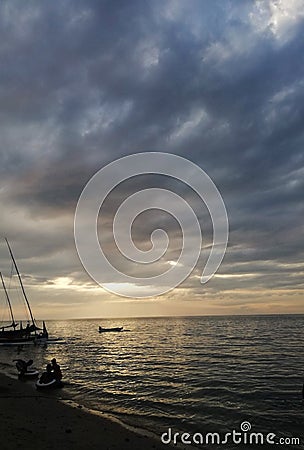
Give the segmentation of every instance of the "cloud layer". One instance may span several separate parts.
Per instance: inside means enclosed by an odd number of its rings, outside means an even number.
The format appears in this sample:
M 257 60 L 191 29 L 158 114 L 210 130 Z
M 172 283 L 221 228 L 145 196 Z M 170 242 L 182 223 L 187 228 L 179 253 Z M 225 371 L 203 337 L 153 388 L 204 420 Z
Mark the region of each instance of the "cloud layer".
M 178 1 L 79 1 L 47 2 L 12 0 L 0 2 L 0 89 L 1 175 L 0 190 L 1 222 L 0 235 L 10 238 L 25 273 L 31 274 L 33 298 L 41 296 L 53 298 L 55 290 L 43 288 L 67 276 L 76 297 L 84 296 L 80 286 L 94 287 L 78 260 L 73 239 L 73 217 L 78 198 L 86 182 L 101 167 L 119 157 L 137 152 L 163 151 L 187 157 L 205 170 L 217 185 L 226 203 L 230 224 L 229 248 L 219 274 L 203 289 L 198 280 L 205 254 L 192 275 L 171 297 L 181 305 L 186 291 L 195 304 L 188 306 L 190 312 L 219 311 L 236 311 L 234 301 L 249 311 L 263 311 L 271 304 L 270 311 L 302 311 L 301 296 L 303 285 L 303 201 L 304 43 L 302 38 L 304 30 L 303 0 L 251 1 L 242 0 Z M 210 244 L 212 229 L 206 211 L 190 191 L 171 180 L 134 180 L 114 193 L 102 216 L 109 232 L 114 209 L 129 193 L 158 183 L 179 193 L 191 202 L 206 231 L 205 245 Z M 175 259 L 179 249 L 179 230 L 171 218 L 152 215 L 137 222 L 135 240 L 143 248 L 148 245 L 153 224 L 162 224 L 172 237 L 167 260 L 160 262 L 159 269 Z M 115 254 L 112 240 L 106 238 L 109 251 L 119 267 L 127 267 L 132 272 L 140 269 L 130 266 Z M 3 271 L 10 266 L 3 246 L 0 261 Z M 62 306 L 70 301 L 68 295 L 61 294 Z M 213 307 L 207 307 L 205 301 L 197 302 L 207 296 Z M 254 306 L 256 298 L 261 298 L 261 307 Z M 269 301 L 269 295 L 275 295 L 275 302 Z M 58 281 L 58 294 L 63 285 Z M 188 309 L 179 305 L 184 314 Z

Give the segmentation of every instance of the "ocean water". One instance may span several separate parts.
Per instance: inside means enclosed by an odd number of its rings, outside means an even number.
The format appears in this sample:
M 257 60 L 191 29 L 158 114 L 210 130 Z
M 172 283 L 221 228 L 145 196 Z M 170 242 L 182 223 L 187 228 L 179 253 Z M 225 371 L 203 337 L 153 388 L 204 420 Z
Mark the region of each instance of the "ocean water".
M 50 345 L 45 348 L 27 346 L 17 355 L 17 348 L 0 348 L 0 363 L 8 373 L 15 373 L 12 359 L 18 357 L 34 359 L 36 367 L 43 368 L 52 357 L 56 357 L 62 368 L 67 385 L 59 394 L 65 398 L 70 397 L 92 409 L 114 415 L 124 422 L 152 431 L 159 436 L 170 428 L 175 432 L 201 433 L 216 432 L 223 434 L 233 430 L 240 431 L 241 422 L 250 422 L 252 432 L 273 433 L 284 438 L 301 437 L 301 445 L 283 445 L 279 448 L 304 448 L 302 387 L 304 380 L 304 315 L 276 316 L 240 316 L 90 320 L 48 321 L 49 335 L 64 337 L 66 344 Z M 98 325 L 107 326 L 122 326 L 129 331 L 118 333 L 98 333 Z M 256 448 L 252 445 L 235 445 L 231 443 L 226 445 L 196 446 L 200 448 Z

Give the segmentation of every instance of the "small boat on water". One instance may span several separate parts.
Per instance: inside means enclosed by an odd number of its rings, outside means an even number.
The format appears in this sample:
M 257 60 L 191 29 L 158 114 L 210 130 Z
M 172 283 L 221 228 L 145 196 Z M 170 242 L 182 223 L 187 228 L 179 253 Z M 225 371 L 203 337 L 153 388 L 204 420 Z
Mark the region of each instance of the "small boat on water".
M 108 332 L 119 332 L 123 331 L 123 327 L 116 327 L 110 328 L 106 328 L 99 326 L 99 333 Z
M 29 369 L 29 370 L 23 373 L 19 373 L 18 376 L 19 379 L 30 379 L 37 378 L 39 375 L 39 371 L 35 369 Z
M 61 380 L 62 379 L 62 375 L 60 367 L 57 362 L 55 358 L 53 358 L 51 364 L 47 364 L 46 369 L 46 371 L 42 373 L 41 377 L 37 380 L 36 384 L 36 388 L 41 390 L 44 389 L 44 390 L 48 389 L 59 388 L 63 387 L 63 384 Z
M 64 385 L 62 381 L 54 379 L 46 383 L 41 382 L 41 379 L 38 379 L 36 383 L 36 389 L 41 390 L 47 390 L 57 388 L 62 388 Z
M 18 371 L 18 378 L 23 379 L 28 379 L 37 378 L 39 374 L 38 370 L 34 368 L 29 369 L 29 365 L 30 367 L 33 363 L 33 360 L 30 360 L 27 362 L 21 359 L 13 360 L 14 361 L 16 361 L 16 367 Z
M 0 345 L 19 345 L 31 343 L 34 344 L 40 344 L 47 343 L 48 339 L 48 332 L 44 321 L 42 328 L 38 327 L 34 318 L 23 284 L 19 270 L 10 245 L 7 239 L 5 239 L 18 279 L 22 294 L 28 315 L 27 326 L 23 327 L 22 321 L 17 322 L 15 321 L 12 303 L 1 272 L 0 273 L 0 278 L 5 296 L 11 323 L 0 326 Z

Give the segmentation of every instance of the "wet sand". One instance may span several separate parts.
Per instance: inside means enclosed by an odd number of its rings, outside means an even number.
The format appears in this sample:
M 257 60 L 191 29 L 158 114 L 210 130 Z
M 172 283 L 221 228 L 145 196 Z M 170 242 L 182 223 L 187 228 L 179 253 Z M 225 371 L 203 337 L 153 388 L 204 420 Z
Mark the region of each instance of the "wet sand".
M 54 391 L 44 392 L 37 391 L 30 383 L 12 379 L 0 373 L 0 424 L 1 450 L 11 450 L 19 447 L 25 450 L 32 450 L 36 448 L 50 449 L 83 450 L 107 449 L 128 450 L 161 450 L 171 448 L 162 444 L 160 440 L 146 435 L 138 434 L 107 418 L 90 413 L 77 405 L 71 406 L 62 403 L 57 397 L 58 393 Z

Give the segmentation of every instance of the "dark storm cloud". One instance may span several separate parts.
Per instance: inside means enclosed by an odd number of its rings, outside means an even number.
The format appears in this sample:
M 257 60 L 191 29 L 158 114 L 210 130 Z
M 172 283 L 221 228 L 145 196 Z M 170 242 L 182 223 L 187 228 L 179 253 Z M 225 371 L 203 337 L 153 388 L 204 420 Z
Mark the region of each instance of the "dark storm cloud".
M 122 155 L 145 151 L 166 151 L 188 157 L 202 167 L 213 178 L 225 200 L 231 226 L 230 246 L 221 270 L 229 273 L 231 264 L 251 261 L 251 272 L 259 273 L 261 261 L 298 262 L 303 258 L 303 187 L 304 63 L 303 18 L 283 1 L 281 7 L 288 12 L 282 15 L 272 2 L 233 1 L 147 2 L 100 1 L 26 2 L 17 1 L 2 1 L 0 8 L 0 59 L 1 205 L 11 205 L 2 224 L 1 234 L 11 233 L 14 240 L 23 233 L 35 246 L 35 256 L 60 254 L 60 250 L 72 253 L 72 220 L 64 221 L 63 216 L 73 214 L 79 195 L 86 182 L 100 167 Z M 64 274 L 77 273 L 77 263 L 66 258 L 59 266 Z M 258 282 L 270 288 L 282 282 L 266 275 Z M 137 228 L 137 239 L 145 244 L 148 239 L 146 228 L 142 225 Z M 286 286 L 291 280 L 289 270 L 282 271 Z M 132 190 L 148 186 L 134 179 Z M 45 226 L 36 234 L 37 220 L 45 220 Z M 46 256 L 43 265 L 46 271 L 52 270 Z M 14 206 L 25 213 L 15 218 Z M 113 212 L 110 207 L 105 219 L 112 217 Z M 291 281 L 300 286 L 300 279 L 294 277 Z M 175 189 L 174 181 L 170 180 L 165 183 Z M 241 282 L 249 286 L 257 280 Z M 205 244 L 210 244 L 210 229 Z M 57 226 L 52 222 L 57 217 Z

